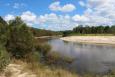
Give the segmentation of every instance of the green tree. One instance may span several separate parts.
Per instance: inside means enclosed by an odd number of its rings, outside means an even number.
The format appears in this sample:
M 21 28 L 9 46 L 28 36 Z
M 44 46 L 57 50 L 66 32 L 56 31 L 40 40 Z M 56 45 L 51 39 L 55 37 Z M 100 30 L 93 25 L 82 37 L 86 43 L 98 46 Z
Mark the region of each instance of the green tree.
M 26 27 L 28 26 L 20 19 L 22 18 L 17 17 L 16 19 L 9 22 L 10 34 L 9 39 L 7 43 L 7 48 L 8 50 L 12 55 L 13 56 L 17 58 L 22 58 L 26 57 L 26 54 L 27 56 L 30 52 L 31 54 L 34 48 L 34 41 L 33 43 L 34 39 L 34 38 L 29 28 L 30 27 Z
M 104 33 L 110 33 L 111 31 L 110 32 L 110 27 L 109 26 L 105 26 L 104 29 Z
M 6 22 L 1 18 L 3 17 L 0 17 L 0 44 L 5 45 L 6 45 L 8 37 L 8 26 Z
M 0 23 L 6 26 L 7 24 L 7 23 L 0 15 Z
M 111 29 L 111 33 L 114 34 L 115 34 L 115 25 L 112 25 Z
M 73 29 L 74 34 L 75 33 L 80 34 L 96 34 L 100 33 L 98 34 L 106 33 L 107 34 L 108 33 L 115 34 L 115 25 L 111 26 L 102 26 L 104 25 L 100 26 L 86 26 L 80 25 L 78 26 Z M 67 32 L 66 30 L 65 32 Z

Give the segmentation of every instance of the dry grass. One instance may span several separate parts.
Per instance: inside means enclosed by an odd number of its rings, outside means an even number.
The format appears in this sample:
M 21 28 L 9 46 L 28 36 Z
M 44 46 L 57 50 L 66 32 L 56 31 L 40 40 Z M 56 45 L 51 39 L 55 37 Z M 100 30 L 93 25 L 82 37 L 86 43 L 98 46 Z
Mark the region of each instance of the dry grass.
M 20 75 L 19 77 L 21 77 L 21 73 L 23 75 L 25 73 L 29 73 L 30 75 L 34 74 L 32 75 L 37 75 L 35 77 L 80 77 L 78 75 L 67 70 L 60 68 L 52 68 L 48 66 L 42 64 L 38 62 L 34 62 L 30 63 L 24 62 L 20 60 L 13 59 L 10 65 L 8 65 L 8 67 L 5 72 L 4 76 L 1 76 L 0 74 L 0 77 L 14 77 L 15 75 L 14 74 L 18 73 L 15 71 L 14 73 L 13 70 L 10 70 L 11 67 L 16 68 L 18 68 L 15 70 L 21 70 Z M 18 66 L 22 66 L 20 68 L 16 67 Z M 22 77 L 26 77 L 28 76 L 24 76 Z M 35 76 L 32 76 L 30 77 L 34 77 Z M 18 75 L 16 76 L 18 77 Z M 13 65 L 15 66 L 12 66 Z
M 12 72 L 8 70 L 8 71 L 5 72 L 5 77 L 11 77 L 12 76 Z
M 27 70 L 31 70 L 33 72 L 38 76 L 36 77 L 78 77 L 77 74 L 71 72 L 67 70 L 61 68 L 57 69 L 59 68 L 51 69 L 50 67 L 43 65 L 39 63 L 29 63 L 25 65 L 25 69 Z
M 11 75 L 13 74 L 12 70 L 7 70 L 4 75 L 5 76 L 1 76 L 0 74 L 0 77 L 17 77 L 15 76 L 19 77 L 115 77 L 114 73 L 113 75 L 110 74 L 109 76 L 109 74 L 104 76 L 94 75 L 88 74 L 81 76 L 80 76 L 75 73 L 73 73 L 67 70 L 60 68 L 53 68 L 52 70 L 52 68 L 45 65 L 41 64 L 37 62 L 38 63 L 27 63 L 20 60 L 13 60 L 13 62 L 12 63 L 16 66 L 21 66 L 21 69 L 23 66 L 23 70 L 22 68 L 21 71 L 22 73 L 19 74 L 23 74 L 19 76 L 15 75 L 17 76 Z M 25 73 L 26 76 L 23 76 Z M 28 75 L 26 75 L 27 74 L 28 72 Z M 15 72 L 14 74 L 16 74 Z

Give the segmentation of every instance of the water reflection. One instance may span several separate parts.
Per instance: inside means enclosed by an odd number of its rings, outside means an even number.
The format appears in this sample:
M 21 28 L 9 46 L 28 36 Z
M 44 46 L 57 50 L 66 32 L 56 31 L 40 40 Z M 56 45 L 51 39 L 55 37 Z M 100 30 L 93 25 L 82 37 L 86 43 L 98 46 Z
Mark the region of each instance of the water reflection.
M 98 45 L 83 44 L 79 43 L 66 42 L 58 39 L 51 39 L 53 40 L 49 40 L 48 43 L 52 46 L 52 50 L 56 52 L 56 51 L 60 53 L 64 56 L 67 56 L 75 59 L 75 61 L 70 65 L 72 69 L 73 68 L 75 70 L 76 70 L 80 73 L 90 72 L 99 73 L 105 73 L 109 71 L 114 69 L 115 67 L 115 47 L 110 46 Z

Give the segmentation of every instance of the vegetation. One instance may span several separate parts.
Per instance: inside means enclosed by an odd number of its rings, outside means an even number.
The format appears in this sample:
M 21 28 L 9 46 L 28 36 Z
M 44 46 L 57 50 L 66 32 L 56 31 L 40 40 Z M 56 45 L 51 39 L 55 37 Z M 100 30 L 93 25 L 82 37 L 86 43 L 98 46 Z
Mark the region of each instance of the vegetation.
M 8 35 L 8 26 L 6 22 L 0 17 L 0 44 L 5 45 L 6 45 L 7 41 L 8 37 L 7 39 Z
M 15 20 L 10 21 L 9 28 L 10 28 L 9 39 L 7 42 L 7 45 L 6 45 L 8 52 L 10 52 L 12 56 L 16 57 L 17 58 L 21 58 L 25 57 L 25 56 L 33 51 L 34 47 L 34 42 L 33 44 L 34 38 L 30 30 L 29 31 L 29 27 L 27 27 L 27 25 L 22 21 L 21 20 L 18 16 Z
M 0 45 L 0 71 L 2 71 L 2 69 L 6 67 L 8 64 L 10 60 L 9 54 L 7 52 L 4 47 Z
M 5 46 L 4 48 L 5 44 L 6 46 L 8 33 L 7 26 L 8 26 L 6 22 L 0 17 L 0 70 L 2 70 L 9 62 L 9 56 L 7 52 L 6 51 Z
M 52 77 L 80 77 L 74 72 L 76 71 L 71 70 L 67 67 L 66 66 L 73 61 L 69 58 L 62 58 L 59 54 L 51 52 L 51 48 L 48 44 L 42 43 L 40 43 L 38 39 L 34 39 L 34 37 L 43 36 L 47 36 L 58 35 L 61 33 L 59 32 L 55 32 L 47 30 L 43 30 L 29 27 L 22 21 L 20 17 L 16 17 L 15 19 L 8 22 L 8 23 L 5 21 L 0 17 L 0 52 L 0 70 L 4 69 L 8 64 L 14 60 L 16 60 L 15 62 L 16 64 L 16 61 L 21 61 L 21 65 L 23 62 L 25 65 L 25 69 L 27 69 L 33 71 L 37 76 L 42 77 L 47 77 L 45 76 Z M 86 30 L 86 27 L 78 27 L 71 31 L 67 31 L 63 32 L 64 35 L 62 36 L 67 36 L 67 35 L 72 33 L 84 34 L 85 32 L 85 30 L 87 34 L 89 34 L 93 32 L 92 27 L 90 27 Z M 98 30 L 96 26 L 96 31 L 93 33 L 103 33 L 114 34 L 114 26 L 110 27 L 104 27 L 104 29 L 101 27 L 100 26 Z M 8 77 L 11 72 L 8 72 L 7 75 Z M 90 77 L 90 75 L 86 76 L 82 76 L 85 77 Z
M 114 34 L 115 32 L 115 25 L 111 26 L 112 27 L 108 26 L 86 26 L 84 27 L 81 25 L 73 29 L 73 31 L 81 34 Z
M 46 66 L 50 67 L 47 69 L 53 72 L 51 74 L 54 72 L 50 69 L 52 68 L 55 69 L 53 68 L 58 69 L 55 66 L 55 64 L 56 64 L 60 62 L 63 62 L 64 60 L 65 59 L 61 60 L 61 58 L 50 53 L 51 49 L 51 48 L 48 44 L 42 43 L 40 43 L 38 39 L 34 39 L 34 37 L 43 36 L 48 36 L 57 35 L 58 33 L 59 32 L 55 32 L 46 30 L 42 30 L 29 27 L 22 21 L 20 17 L 16 17 L 14 20 L 10 20 L 8 23 L 5 21 L 0 17 L 0 45 L 1 43 L 0 50 L 0 68 L 1 70 L 5 68 L 10 62 L 10 58 L 12 62 L 13 59 L 24 61 L 23 62 L 27 63 L 29 67 L 34 66 L 35 64 L 35 68 L 38 68 L 38 65 L 41 64 L 43 69 Z M 54 75 L 51 76 L 56 76 L 58 74 L 54 74 Z M 49 66 L 51 65 L 53 64 L 53 66 Z M 56 63 L 54 64 L 54 61 Z M 40 71 L 43 72 L 43 70 Z M 39 69 L 34 69 L 37 70 Z M 62 74 L 59 74 L 59 76 L 60 75 Z M 60 68 L 61 70 L 61 67 Z
M 115 35 L 115 25 L 109 26 L 86 26 L 80 25 L 76 27 L 72 30 L 64 31 L 63 32 L 63 36 L 74 35 Z
M 61 33 L 56 31 L 45 30 L 43 29 L 31 28 L 31 30 L 33 34 L 35 37 L 46 36 L 54 36 L 61 35 Z

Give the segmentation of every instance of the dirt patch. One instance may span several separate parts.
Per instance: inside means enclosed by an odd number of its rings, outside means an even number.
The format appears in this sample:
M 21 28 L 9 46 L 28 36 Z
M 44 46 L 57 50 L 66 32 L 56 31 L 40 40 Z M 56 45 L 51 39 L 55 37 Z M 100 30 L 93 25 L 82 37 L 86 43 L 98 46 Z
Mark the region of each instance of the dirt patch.
M 36 77 L 36 75 L 30 72 L 26 71 L 24 71 L 24 66 L 16 64 L 9 64 L 5 70 L 4 71 L 4 72 L 0 77 Z

